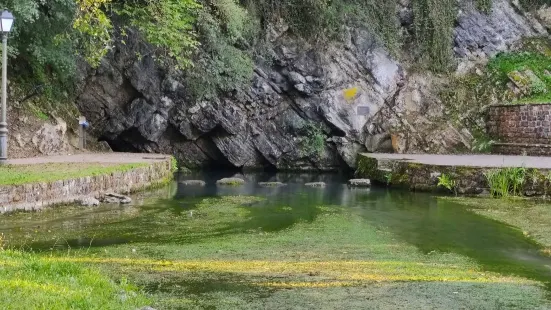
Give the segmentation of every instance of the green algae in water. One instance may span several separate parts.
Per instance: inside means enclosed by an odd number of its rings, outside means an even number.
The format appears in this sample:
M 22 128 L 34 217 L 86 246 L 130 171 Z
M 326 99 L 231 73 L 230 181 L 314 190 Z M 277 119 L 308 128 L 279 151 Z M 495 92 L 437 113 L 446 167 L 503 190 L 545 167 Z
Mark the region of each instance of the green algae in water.
M 126 208 L 99 209 L 99 213 L 76 209 L 66 214 L 60 212 L 52 217 L 48 212 L 10 216 L 10 228 L 0 225 L 14 247 L 19 239 L 27 248 L 50 249 L 55 241 L 60 249 L 44 253 L 59 259 L 96 266 L 115 279 L 126 277 L 149 293 L 155 301 L 154 306 L 163 309 L 225 308 L 254 309 L 268 305 L 274 308 L 294 308 L 302 305 L 306 308 L 410 307 L 420 308 L 462 305 L 472 308 L 522 308 L 529 309 L 550 307 L 542 285 L 549 283 L 548 258 L 540 254 L 541 247 L 514 228 L 478 215 L 451 202 L 439 200 L 428 195 L 373 189 L 348 189 L 345 180 L 328 178 L 324 179 L 309 179 L 305 181 L 323 181 L 329 184 L 324 190 L 303 187 L 305 180 L 288 178 L 281 180 L 289 185 L 283 188 L 262 188 L 249 185 L 231 192 L 232 196 L 218 196 L 225 191 L 208 182 L 205 188 L 190 195 L 185 188 L 178 191 L 174 197 L 158 199 L 157 191 L 152 197 L 143 199 L 143 205 Z M 67 244 L 72 247 L 67 257 Z

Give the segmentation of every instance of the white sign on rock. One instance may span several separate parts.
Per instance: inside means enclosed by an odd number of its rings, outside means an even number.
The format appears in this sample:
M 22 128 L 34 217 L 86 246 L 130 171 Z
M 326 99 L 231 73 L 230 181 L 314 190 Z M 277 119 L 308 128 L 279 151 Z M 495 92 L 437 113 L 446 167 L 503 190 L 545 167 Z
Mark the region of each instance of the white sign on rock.
M 370 110 L 369 106 L 358 106 L 357 109 L 357 115 L 365 116 L 370 114 Z

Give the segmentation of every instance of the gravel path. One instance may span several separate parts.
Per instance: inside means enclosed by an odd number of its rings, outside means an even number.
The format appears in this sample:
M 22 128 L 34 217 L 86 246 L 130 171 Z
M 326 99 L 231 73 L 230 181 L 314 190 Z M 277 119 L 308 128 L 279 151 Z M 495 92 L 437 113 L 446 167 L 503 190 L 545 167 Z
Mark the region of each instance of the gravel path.
M 495 168 L 504 167 L 519 167 L 545 169 L 551 169 L 551 157 L 517 156 L 495 155 L 444 155 L 422 154 L 394 154 L 372 153 L 362 153 L 362 155 L 381 160 L 394 160 L 407 161 L 413 163 L 442 166 L 458 166 L 481 167 Z
M 148 163 L 166 159 L 169 155 L 140 153 L 85 153 L 87 154 L 64 155 L 40 157 L 24 158 L 8 160 L 7 164 L 20 165 L 56 163 L 112 163 L 116 164 L 133 163 Z

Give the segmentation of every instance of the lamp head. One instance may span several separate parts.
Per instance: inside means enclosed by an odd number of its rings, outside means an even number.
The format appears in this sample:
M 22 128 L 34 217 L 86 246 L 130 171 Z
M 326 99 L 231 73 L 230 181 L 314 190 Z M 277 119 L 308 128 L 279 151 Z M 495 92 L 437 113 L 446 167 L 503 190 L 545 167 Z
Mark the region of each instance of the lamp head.
M 0 29 L 2 33 L 6 34 L 10 32 L 11 32 L 12 27 L 15 19 L 13 15 L 9 11 L 5 10 L 0 14 Z

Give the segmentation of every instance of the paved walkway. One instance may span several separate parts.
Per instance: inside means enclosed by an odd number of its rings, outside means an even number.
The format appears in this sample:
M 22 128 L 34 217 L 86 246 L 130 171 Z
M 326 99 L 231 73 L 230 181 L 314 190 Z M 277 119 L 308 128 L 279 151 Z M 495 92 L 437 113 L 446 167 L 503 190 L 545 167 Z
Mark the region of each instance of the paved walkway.
M 14 159 L 8 160 L 7 164 L 20 165 L 56 163 L 112 163 L 116 164 L 133 163 L 148 163 L 166 159 L 169 155 L 140 153 L 87 153 L 85 154 L 65 155 L 27 158 Z
M 457 166 L 480 167 L 494 168 L 501 167 L 519 167 L 545 169 L 551 169 L 551 157 L 517 156 L 495 155 L 444 155 L 422 154 L 393 154 L 371 153 L 361 153 L 365 156 L 381 160 L 396 160 L 407 161 L 413 163 L 442 166 Z

